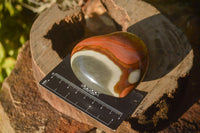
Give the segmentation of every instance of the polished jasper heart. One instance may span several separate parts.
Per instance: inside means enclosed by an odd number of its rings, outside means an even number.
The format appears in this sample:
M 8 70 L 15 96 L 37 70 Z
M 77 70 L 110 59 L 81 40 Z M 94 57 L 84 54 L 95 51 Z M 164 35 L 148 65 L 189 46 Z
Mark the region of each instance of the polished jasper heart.
M 123 97 L 130 93 L 132 89 L 134 89 L 143 78 L 147 68 L 148 64 L 148 53 L 147 48 L 143 41 L 139 38 L 131 33 L 125 32 L 115 32 L 110 34 L 99 36 L 89 38 L 82 41 L 76 45 L 72 51 L 71 56 L 71 66 L 73 71 L 76 76 L 82 83 L 87 85 L 90 88 L 104 94 L 116 97 Z

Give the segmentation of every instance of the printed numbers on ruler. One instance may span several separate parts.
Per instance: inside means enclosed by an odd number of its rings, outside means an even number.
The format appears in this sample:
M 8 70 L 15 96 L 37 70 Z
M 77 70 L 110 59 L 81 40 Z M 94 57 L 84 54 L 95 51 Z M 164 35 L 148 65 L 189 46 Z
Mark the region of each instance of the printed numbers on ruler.
M 87 92 L 83 89 L 66 79 L 64 77 L 57 73 L 51 73 L 51 77 L 50 78 L 43 81 L 42 84 L 44 86 L 51 91 L 69 103 L 78 108 L 92 117 L 96 119 L 104 124 L 108 126 L 114 122 L 116 122 L 122 118 L 120 117 L 124 114 L 111 106 L 107 104 L 91 94 Z

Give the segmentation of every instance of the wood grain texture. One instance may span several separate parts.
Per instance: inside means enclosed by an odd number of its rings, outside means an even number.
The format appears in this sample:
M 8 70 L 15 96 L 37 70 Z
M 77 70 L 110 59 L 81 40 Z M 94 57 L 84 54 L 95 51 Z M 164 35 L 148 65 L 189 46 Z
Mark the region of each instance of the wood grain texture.
M 132 116 L 141 117 L 139 121 L 144 123 L 149 121 L 141 118 L 150 116 L 144 112 L 153 106 L 151 105 L 156 103 L 166 95 L 170 98 L 176 91 L 180 87 L 178 81 L 181 78 L 186 76 L 189 72 L 192 66 L 193 60 L 193 52 L 191 51 L 191 47 L 185 35 L 154 7 L 142 1 L 136 0 L 101 0 L 101 1 L 107 10 L 107 12 L 118 25 L 117 27 L 121 27 L 123 31 L 132 32 L 141 38 L 146 44 L 149 50 L 150 56 L 150 65 L 145 79 L 136 89 L 148 92 L 148 94 L 139 106 Z M 61 11 L 55 6 L 54 6 L 49 9 L 40 15 L 33 25 L 30 36 L 30 41 L 33 66 L 33 71 L 36 81 L 38 82 L 52 69 L 56 66 L 70 49 L 74 46 L 75 42 L 82 38 L 84 35 L 84 23 L 83 15 L 79 8 L 71 9 L 65 12 Z M 100 124 L 58 98 L 41 87 L 39 88 L 43 98 L 59 111 L 74 118 L 79 121 L 101 128 L 107 132 L 111 132 L 110 130 Z M 132 127 L 134 123 L 125 120 L 116 132 L 134 132 Z M 61 43 L 56 43 L 62 40 L 69 40 L 62 36 L 54 37 L 55 33 L 61 34 L 60 30 L 63 24 L 65 28 L 66 37 L 70 38 L 74 37 L 75 39 L 71 40 L 65 48 L 65 41 L 61 41 Z M 158 115 L 157 119 L 162 119 L 162 115 Z M 162 114 L 167 115 L 167 109 Z M 157 114 L 156 110 L 150 113 Z M 170 103 L 167 103 L 166 107 L 170 106 Z M 74 27 L 69 30 L 70 26 Z
M 81 38 L 84 32 L 84 27 L 83 29 L 84 22 L 83 15 L 80 7 L 77 7 L 71 10 L 65 11 L 60 10 L 56 4 L 49 9 L 41 14 L 34 23 L 31 29 L 30 37 L 31 49 L 34 61 L 38 62 L 37 63 L 37 64 L 44 74 L 48 73 L 51 70 L 62 60 L 60 59 L 66 57 L 66 51 L 67 51 L 73 46 L 72 42 Z M 45 59 L 46 61 L 43 60 Z

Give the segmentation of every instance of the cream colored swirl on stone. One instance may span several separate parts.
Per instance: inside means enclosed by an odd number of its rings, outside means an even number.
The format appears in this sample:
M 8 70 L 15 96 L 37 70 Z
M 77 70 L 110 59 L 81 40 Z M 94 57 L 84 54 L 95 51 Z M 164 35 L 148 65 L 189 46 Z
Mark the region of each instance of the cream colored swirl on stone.
M 141 70 L 139 69 L 137 69 L 133 71 L 129 74 L 128 81 L 130 84 L 133 84 L 139 81 L 141 73 Z
M 104 63 L 104 65 L 105 65 L 111 70 L 112 76 L 110 81 L 109 82 L 108 86 L 104 86 L 106 87 L 104 88 L 108 90 L 97 90 L 94 88 L 90 88 L 95 90 L 97 91 L 107 93 L 107 95 L 111 95 L 117 97 L 119 97 L 119 94 L 114 91 L 114 87 L 118 82 L 119 81 L 122 74 L 122 72 L 120 68 L 111 60 L 107 57 L 107 56 L 95 51 L 91 50 L 82 50 L 84 51 L 79 51 L 72 55 L 71 60 L 71 65 L 72 65 L 74 60 L 78 57 L 83 56 L 90 56 Z M 93 82 L 92 79 L 91 82 Z M 84 83 L 84 84 L 88 85 L 85 83 Z M 88 86 L 89 88 L 91 87 L 89 86 Z M 109 89 L 109 93 L 108 91 Z

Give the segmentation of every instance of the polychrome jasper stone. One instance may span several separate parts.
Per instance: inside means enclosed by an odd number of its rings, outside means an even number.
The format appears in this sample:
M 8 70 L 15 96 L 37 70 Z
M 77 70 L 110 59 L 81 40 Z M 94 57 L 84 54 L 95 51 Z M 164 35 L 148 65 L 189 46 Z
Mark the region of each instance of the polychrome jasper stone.
M 148 51 L 146 46 L 143 41 L 132 33 L 124 32 L 115 32 L 110 34 L 99 36 L 89 38 L 82 41 L 76 45 L 72 51 L 71 56 L 71 66 L 73 71 L 76 76 L 82 83 L 87 85 L 90 88 L 104 94 L 116 97 L 124 97 L 131 92 L 131 90 L 135 88 L 144 76 L 146 70 L 148 65 Z

